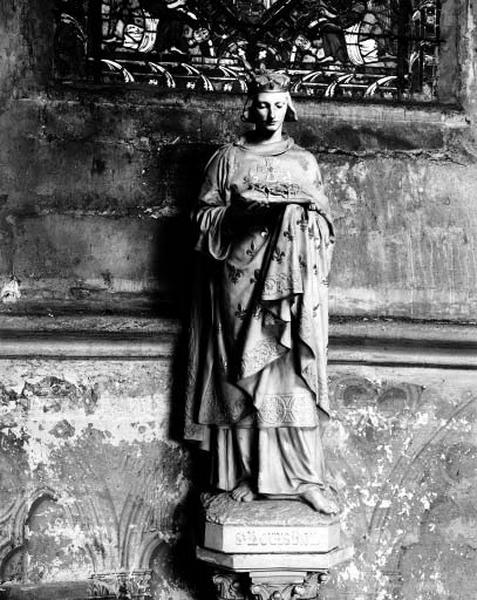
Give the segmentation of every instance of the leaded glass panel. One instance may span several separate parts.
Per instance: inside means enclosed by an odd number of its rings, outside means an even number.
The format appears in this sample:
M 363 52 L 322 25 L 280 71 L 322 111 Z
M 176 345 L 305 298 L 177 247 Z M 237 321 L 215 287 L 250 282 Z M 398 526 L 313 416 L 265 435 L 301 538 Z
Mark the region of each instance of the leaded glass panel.
M 63 80 L 88 79 L 105 82 L 144 83 L 165 88 L 204 91 L 244 91 L 247 69 L 261 67 L 285 70 L 292 77 L 294 94 L 333 98 L 435 101 L 439 39 L 439 0 L 89 0 L 57 0 L 56 55 L 56 74 Z

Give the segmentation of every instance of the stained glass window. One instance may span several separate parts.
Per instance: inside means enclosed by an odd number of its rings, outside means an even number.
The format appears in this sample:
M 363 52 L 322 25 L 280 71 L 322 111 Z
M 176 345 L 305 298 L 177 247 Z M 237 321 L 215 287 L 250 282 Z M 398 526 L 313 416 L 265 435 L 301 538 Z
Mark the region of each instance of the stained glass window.
M 247 70 L 263 66 L 287 72 L 292 77 L 294 94 L 330 98 L 410 100 L 423 102 L 435 100 L 439 41 L 439 0 L 57 0 L 56 51 L 56 73 L 61 80 L 89 79 L 109 83 L 141 83 L 171 89 L 235 92 L 244 90 Z

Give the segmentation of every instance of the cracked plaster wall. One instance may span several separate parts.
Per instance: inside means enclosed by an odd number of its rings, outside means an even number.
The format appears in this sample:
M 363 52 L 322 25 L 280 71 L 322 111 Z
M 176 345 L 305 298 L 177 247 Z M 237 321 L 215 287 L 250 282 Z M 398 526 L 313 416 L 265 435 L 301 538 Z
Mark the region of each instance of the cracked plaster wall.
M 191 596 L 185 568 L 193 561 L 192 528 L 193 512 L 186 510 L 189 501 L 192 461 L 184 449 L 171 437 L 170 376 L 168 363 L 164 361 L 146 362 L 95 361 L 75 362 L 41 361 L 6 361 L 1 364 L 2 380 L 0 387 L 0 491 L 1 505 L 0 580 L 37 584 L 54 581 L 86 580 L 91 574 L 153 570 L 152 590 L 160 590 L 160 596 L 177 599 Z
M 193 565 L 197 494 L 194 483 L 199 465 L 175 439 L 170 425 L 178 418 L 170 401 L 171 382 L 169 361 L 3 361 L 0 391 L 0 482 L 1 514 L 0 579 L 36 583 L 87 579 L 92 573 L 137 572 L 151 569 L 154 598 L 188 599 L 202 597 L 197 588 L 199 576 Z M 439 369 L 348 367 L 335 365 L 330 369 L 333 415 L 325 436 L 329 467 L 342 500 L 344 532 L 352 538 L 357 549 L 353 560 L 335 572 L 323 591 L 325 600 L 389 600 L 474 599 L 477 580 L 475 566 L 477 559 L 477 445 L 477 391 L 473 372 Z
M 50 81 L 52 2 L 3 2 L 0 13 L 0 277 L 3 285 L 13 273 L 21 284 L 18 302 L 2 304 L 3 317 L 24 313 L 48 315 L 104 311 L 159 314 L 184 303 L 190 233 L 187 221 L 207 158 L 216 146 L 237 136 L 242 99 L 214 96 L 203 98 L 125 90 L 63 89 Z M 155 598 L 197 598 L 192 570 L 193 502 L 198 465 L 171 432 L 175 405 L 168 361 L 76 361 L 0 360 L 0 577 L 33 583 L 81 579 L 95 573 L 152 569 Z M 477 175 L 475 135 L 476 104 L 474 6 L 466 2 L 444 2 L 443 31 L 448 34 L 441 53 L 440 109 L 297 103 L 302 119 L 291 131 L 299 143 L 317 153 L 334 209 L 339 241 L 333 267 L 331 311 L 337 316 L 474 321 L 476 305 Z M 334 366 L 331 372 L 335 416 L 326 440 L 345 509 L 345 528 L 357 546 L 355 559 L 327 585 L 325 597 L 338 599 L 473 600 L 477 559 L 475 381 L 471 372 Z

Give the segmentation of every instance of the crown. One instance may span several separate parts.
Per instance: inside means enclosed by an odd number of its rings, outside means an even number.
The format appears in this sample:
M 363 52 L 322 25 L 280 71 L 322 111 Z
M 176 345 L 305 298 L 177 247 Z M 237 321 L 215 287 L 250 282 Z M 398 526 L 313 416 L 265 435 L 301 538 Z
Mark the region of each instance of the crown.
M 285 74 L 280 72 L 268 70 L 262 70 L 257 73 L 252 73 L 248 86 L 248 95 L 254 95 L 263 92 L 289 92 L 290 78 Z

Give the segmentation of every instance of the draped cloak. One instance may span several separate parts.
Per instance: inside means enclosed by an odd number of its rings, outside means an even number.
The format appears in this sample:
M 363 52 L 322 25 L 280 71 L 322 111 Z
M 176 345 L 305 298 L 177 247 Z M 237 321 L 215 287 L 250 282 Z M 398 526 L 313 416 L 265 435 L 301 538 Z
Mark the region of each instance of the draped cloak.
M 230 490 L 241 479 L 236 453 L 243 451 L 243 460 L 258 464 L 258 481 L 263 480 L 263 493 L 291 493 L 294 487 L 280 482 L 295 478 L 303 482 L 322 484 L 322 466 L 313 467 L 313 463 L 323 462 L 318 419 L 329 411 L 326 368 L 328 333 L 328 277 L 334 238 L 327 198 L 324 194 L 320 171 L 314 156 L 287 138 L 277 143 L 253 145 L 242 139 L 219 149 L 209 162 L 194 218 L 199 230 L 197 249 L 203 257 L 195 273 L 197 281 L 189 335 L 189 352 L 186 393 L 185 438 L 202 442 L 203 447 L 214 451 L 218 460 L 216 486 Z M 239 195 L 242 201 L 253 200 L 282 203 L 267 224 L 253 222 L 237 236 L 223 226 L 225 212 Z M 250 441 L 246 429 L 260 432 L 259 450 L 264 455 L 258 459 L 248 456 L 252 449 L 243 449 Z M 301 476 L 292 453 L 306 456 L 304 470 L 314 474 Z M 273 482 L 268 482 L 264 469 L 283 473 L 272 476 Z M 231 431 L 239 435 L 234 441 L 231 437 Z

